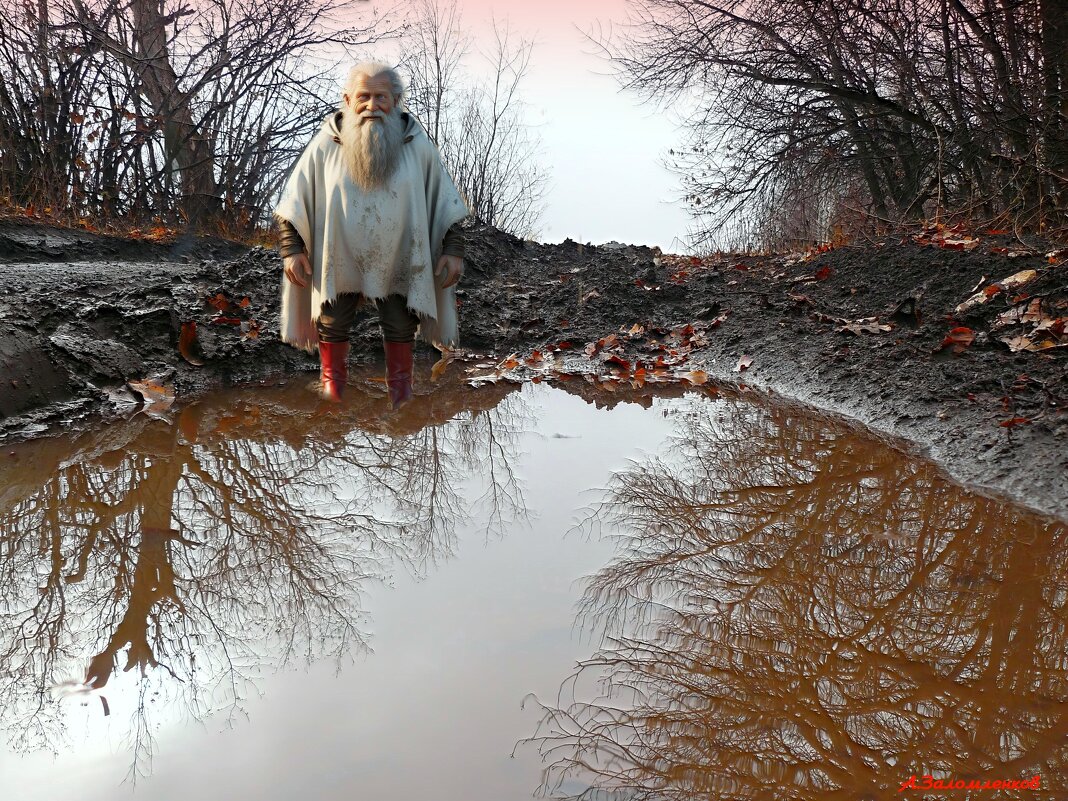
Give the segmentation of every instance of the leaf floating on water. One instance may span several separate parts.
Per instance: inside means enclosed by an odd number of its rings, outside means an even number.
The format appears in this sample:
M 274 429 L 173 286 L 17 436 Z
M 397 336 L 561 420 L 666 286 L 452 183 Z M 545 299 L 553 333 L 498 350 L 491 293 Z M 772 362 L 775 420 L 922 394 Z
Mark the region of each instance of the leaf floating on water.
M 150 418 L 171 422 L 169 411 L 175 399 L 175 393 L 172 386 L 150 379 L 140 380 L 128 380 L 127 385 L 131 390 L 140 395 L 143 401 L 143 405 L 140 411 Z

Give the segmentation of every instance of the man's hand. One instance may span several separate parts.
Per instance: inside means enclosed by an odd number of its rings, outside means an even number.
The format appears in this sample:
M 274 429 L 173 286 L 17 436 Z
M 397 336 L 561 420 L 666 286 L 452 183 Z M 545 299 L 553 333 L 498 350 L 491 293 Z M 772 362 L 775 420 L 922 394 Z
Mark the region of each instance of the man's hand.
M 307 287 L 307 280 L 312 276 L 312 270 L 309 259 L 305 253 L 299 253 L 284 258 L 283 262 L 285 276 L 293 283 L 301 287 Z
M 435 276 L 440 277 L 444 275 L 445 279 L 441 286 L 446 288 L 456 283 L 463 276 L 464 270 L 463 261 L 460 257 L 448 255 L 442 255 L 439 259 L 435 268 Z

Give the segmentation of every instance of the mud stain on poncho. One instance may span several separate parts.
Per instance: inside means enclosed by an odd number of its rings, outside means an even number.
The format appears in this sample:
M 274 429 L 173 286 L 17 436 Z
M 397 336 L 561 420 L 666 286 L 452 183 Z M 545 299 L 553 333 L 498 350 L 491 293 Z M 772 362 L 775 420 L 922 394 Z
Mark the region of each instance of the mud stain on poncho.
M 309 286 L 302 288 L 281 277 L 281 340 L 311 353 L 317 346 L 316 324 L 324 304 L 342 293 L 355 292 L 373 300 L 398 293 L 406 297 L 408 308 L 420 317 L 419 337 L 436 347 L 455 347 L 459 341 L 455 285 L 443 289 L 435 279 L 433 267 L 440 256 L 443 238 L 448 228 L 468 215 L 467 207 L 441 160 L 436 148 L 414 116 L 403 112 L 404 138 L 397 167 L 385 186 L 369 192 L 358 187 L 346 171 L 341 148 L 334 138 L 340 136 L 338 114 L 329 115 L 290 173 L 275 214 L 290 221 L 304 240 L 313 272 Z

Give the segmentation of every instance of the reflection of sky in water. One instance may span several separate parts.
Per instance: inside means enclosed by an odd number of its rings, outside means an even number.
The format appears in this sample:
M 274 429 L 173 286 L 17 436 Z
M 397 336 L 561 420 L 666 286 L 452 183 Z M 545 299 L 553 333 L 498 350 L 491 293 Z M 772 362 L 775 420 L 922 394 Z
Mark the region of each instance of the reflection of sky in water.
M 319 415 L 302 386 L 216 395 L 177 415 L 173 425 L 140 416 L 76 442 L 21 445 L 0 469 L 0 646 L 5 672 L 0 675 L 0 782 L 6 798 L 109 800 L 132 769 L 142 799 L 333 798 L 501 800 L 530 798 L 541 778 L 540 745 L 559 795 L 618 801 L 645 799 L 883 797 L 911 773 L 940 771 L 955 778 L 1014 778 L 1039 772 L 1057 795 L 1066 725 L 1064 529 L 1014 508 L 961 492 L 926 464 L 794 410 L 693 396 L 599 410 L 573 395 L 535 385 L 464 390 L 447 379 L 382 435 L 380 390 L 354 397 L 339 414 Z M 87 666 L 101 678 L 112 715 L 105 719 L 98 697 L 56 705 L 46 699 L 54 682 L 84 676 Z
M 149 798 L 330 797 L 340 793 L 379 798 L 528 798 L 538 782 L 539 760 L 532 752 L 508 758 L 516 741 L 529 734 L 537 716 L 519 705 L 528 692 L 547 698 L 584 649 L 572 632 L 577 580 L 606 561 L 611 546 L 566 532 L 625 460 L 656 450 L 672 426 L 658 410 L 685 402 L 665 399 L 651 412 L 631 404 L 600 412 L 576 397 L 531 385 L 489 409 L 393 440 L 355 431 L 342 440 L 301 422 L 287 444 L 275 434 L 285 421 L 291 395 L 276 394 L 251 421 L 219 423 L 240 413 L 253 395 L 242 393 L 202 404 L 196 420 L 179 419 L 174 427 L 143 420 L 119 453 L 100 443 L 48 457 L 64 477 L 20 475 L 24 496 L 33 482 L 53 481 L 52 491 L 75 495 L 74 484 L 106 476 L 110 504 L 121 503 L 122 489 L 140 485 L 138 520 L 170 525 L 150 494 L 172 497 L 177 530 L 163 534 L 184 612 L 168 599 L 153 607 L 147 639 L 159 664 L 124 671 L 127 649 L 117 651 L 117 669 L 103 690 L 112 714 L 104 718 L 98 697 L 34 707 L 51 680 L 73 679 L 110 635 L 98 621 L 122 619 L 126 601 L 109 598 L 122 558 L 130 572 L 137 553 L 97 547 L 81 580 L 60 585 L 69 611 L 63 645 L 47 664 L 39 655 L 24 665 L 51 668 L 49 681 L 25 676 L 4 694 L 19 700 L 3 719 L 7 742 L 24 753 L 0 752 L 0 777 L 7 797 L 109 799 L 129 770 L 139 742 L 137 796 Z M 334 488 L 319 486 L 317 469 L 358 454 Z M 78 550 L 72 539 L 60 561 L 60 575 L 74 574 Z M 377 525 L 353 535 L 338 520 L 357 525 L 371 508 Z M 413 506 L 387 492 L 386 485 L 409 487 L 409 498 L 434 500 Z M 111 528 L 134 540 L 138 521 L 121 518 Z M 338 583 L 347 575 L 364 575 L 357 596 Z M 38 574 L 51 571 L 47 549 L 34 553 Z M 19 510 L 38 524 L 41 497 Z M 166 462 L 182 469 L 161 480 L 152 467 Z M 420 471 L 376 468 L 399 461 L 422 464 Z M 287 503 L 254 494 L 279 486 Z M 330 654 L 338 648 L 358 655 L 354 664 Z M 431 453 L 439 453 L 439 470 L 423 470 Z M 285 574 L 287 565 L 305 573 L 301 584 Z M 276 670 L 283 646 L 292 650 L 286 666 Z M 10 513 L 5 511 L 3 537 L 11 541 Z M 285 518 L 285 525 L 261 519 L 268 511 Z M 295 530 L 300 521 L 319 523 L 320 529 Z

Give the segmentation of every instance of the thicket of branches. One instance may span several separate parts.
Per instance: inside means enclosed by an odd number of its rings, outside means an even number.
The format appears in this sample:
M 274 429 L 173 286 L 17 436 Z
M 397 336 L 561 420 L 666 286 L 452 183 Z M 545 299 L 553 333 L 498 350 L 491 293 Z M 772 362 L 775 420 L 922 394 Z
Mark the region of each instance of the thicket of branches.
M 688 115 L 690 139 L 673 157 L 698 226 L 697 244 L 750 242 L 771 245 L 828 237 L 840 226 L 901 223 L 937 217 L 1014 223 L 1020 230 L 1040 231 L 1063 226 L 1068 194 L 1068 16 L 1060 0 L 635 0 L 635 23 L 620 46 L 601 42 L 618 66 L 624 84 L 686 102 L 698 98 Z
M 17 207 L 31 207 L 61 218 L 87 218 L 97 224 L 122 219 L 127 225 L 159 223 L 247 235 L 269 222 L 272 201 L 298 154 L 339 101 L 340 59 L 355 60 L 371 46 L 404 33 L 402 68 L 411 81 L 411 109 L 428 127 L 476 217 L 522 236 L 534 233 L 546 179 L 533 159 L 535 144 L 521 118 L 517 89 L 528 68 L 531 45 L 498 30 L 489 58 L 492 78 L 481 85 L 460 74 L 471 40 L 461 33 L 456 7 L 430 0 L 405 11 L 415 16 L 411 23 L 390 10 L 377 19 L 360 0 L 34 0 L 0 0 L 0 199 Z
M 63 2 L 0 0 L 0 195 L 15 205 L 51 208 L 56 215 L 146 221 L 150 219 L 248 231 L 265 219 L 265 200 L 275 192 L 300 149 L 337 101 L 336 69 L 322 58 L 323 49 L 362 46 L 395 32 L 388 26 L 366 18 L 366 27 L 335 24 L 336 19 L 354 16 L 360 0 L 69 0 Z
M 409 82 L 407 108 L 423 122 L 442 154 L 442 158 L 469 205 L 472 214 L 487 223 L 521 237 L 535 236 L 549 175 L 539 165 L 536 134 L 523 121 L 519 87 L 528 70 L 533 43 L 522 39 L 515 41 L 509 31 L 495 26 L 492 49 L 484 55 L 489 67 L 489 78 L 481 83 L 465 73 L 463 63 L 471 48 L 471 38 L 464 33 L 455 0 L 421 0 L 413 4 L 413 19 L 401 66 Z

